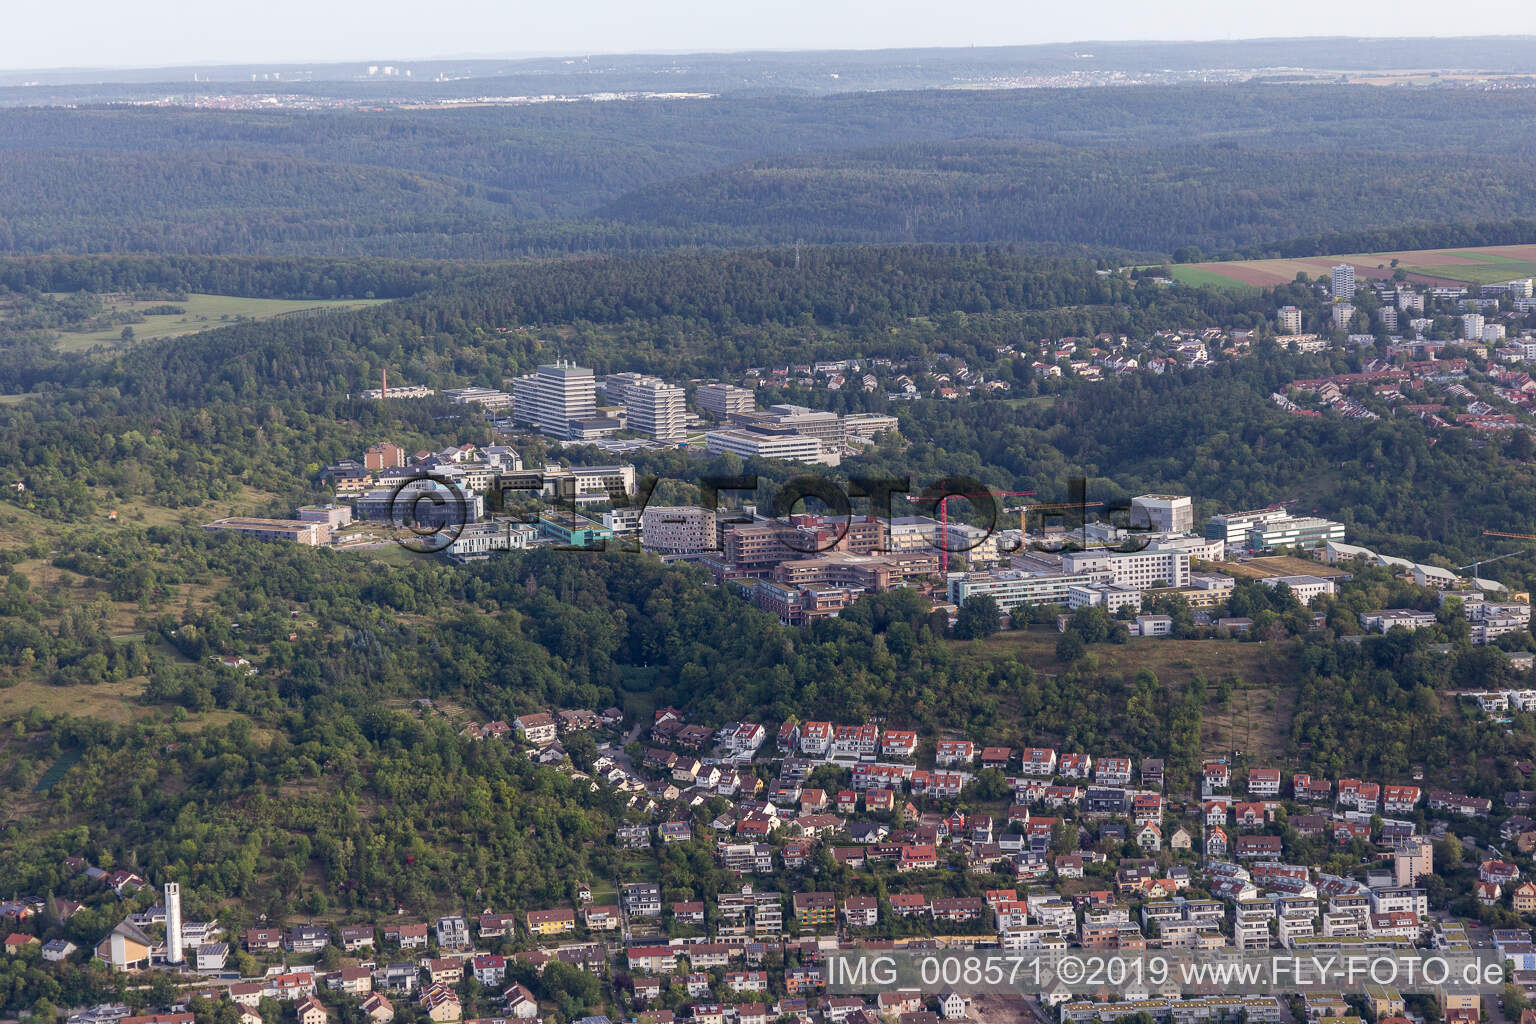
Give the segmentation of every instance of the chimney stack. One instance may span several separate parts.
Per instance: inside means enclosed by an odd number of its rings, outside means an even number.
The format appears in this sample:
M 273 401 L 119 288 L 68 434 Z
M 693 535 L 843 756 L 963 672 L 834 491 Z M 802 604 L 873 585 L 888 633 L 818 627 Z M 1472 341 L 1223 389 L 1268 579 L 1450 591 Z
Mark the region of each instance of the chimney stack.
M 166 936 L 167 962 L 172 965 L 183 964 L 181 905 L 179 883 L 166 883 L 164 890 L 164 899 L 166 911 Z

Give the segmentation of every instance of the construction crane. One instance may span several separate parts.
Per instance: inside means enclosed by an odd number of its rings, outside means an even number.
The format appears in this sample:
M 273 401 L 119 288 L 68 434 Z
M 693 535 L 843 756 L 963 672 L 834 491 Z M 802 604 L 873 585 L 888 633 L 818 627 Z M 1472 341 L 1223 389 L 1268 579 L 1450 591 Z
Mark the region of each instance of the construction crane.
M 1509 532 L 1489 530 L 1485 530 L 1481 532 L 1485 536 L 1491 536 L 1505 538 L 1531 540 L 1536 541 L 1536 534 Z
M 941 535 L 939 545 L 941 575 L 947 574 L 949 562 L 947 502 L 950 497 L 961 497 L 969 499 L 986 498 L 995 500 L 1000 497 L 1031 496 L 1036 492 L 1032 490 L 1026 491 L 1011 491 L 964 493 L 949 493 L 940 498 L 938 502 L 939 519 L 941 527 Z M 907 501 L 916 502 L 924 499 L 907 496 Z
M 1086 527 L 1086 509 L 1102 507 L 1104 503 L 1100 501 L 1066 501 L 1068 502 L 1043 503 L 1024 505 L 1017 510 L 1020 515 L 1020 528 L 1022 532 L 1027 534 L 1027 516 L 1032 513 L 1043 513 L 1057 511 L 1080 510 L 1084 511 L 1084 523 Z
M 1457 571 L 1459 572 L 1469 568 L 1473 570 L 1473 578 L 1475 582 L 1479 578 L 1480 564 L 1489 564 L 1524 552 L 1516 551 L 1493 557 L 1493 558 L 1477 560 L 1468 565 L 1457 567 Z M 1536 539 L 1536 537 L 1531 537 L 1531 539 Z

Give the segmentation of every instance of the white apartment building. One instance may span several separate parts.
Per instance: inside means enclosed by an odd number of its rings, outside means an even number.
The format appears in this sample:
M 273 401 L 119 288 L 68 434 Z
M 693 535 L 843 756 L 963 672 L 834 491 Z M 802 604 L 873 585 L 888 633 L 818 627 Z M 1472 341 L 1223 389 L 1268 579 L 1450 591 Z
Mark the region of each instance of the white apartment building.
M 715 550 L 719 547 L 716 514 L 709 510 L 694 506 L 661 507 L 646 507 L 641 518 L 641 543 L 646 550 L 672 554 L 695 553 Z
M 1461 316 L 1461 335 L 1464 340 L 1482 340 L 1485 324 L 1485 319 L 1482 313 L 1468 313 Z
M 593 370 L 568 362 L 538 366 L 535 373 L 516 378 L 513 382 L 513 417 L 515 422 L 533 426 L 546 435 L 560 439 L 570 439 L 572 422 L 596 418 L 596 384 Z
M 1355 277 L 1355 268 L 1349 264 L 1342 264 L 1332 267 L 1332 282 L 1331 291 L 1334 299 L 1346 301 L 1352 298 L 1356 290 Z
M 1173 587 L 1189 586 L 1191 559 L 1189 552 L 1174 550 L 1146 550 L 1134 552 L 1109 551 L 1101 549 L 1067 553 L 1062 556 L 1062 567 L 1065 572 L 1075 575 L 1087 573 L 1108 573 L 1110 582 L 1141 590 L 1157 584 Z
M 1356 307 L 1352 304 L 1347 302 L 1340 302 L 1333 306 L 1331 311 L 1334 327 L 1341 329 L 1347 329 L 1356 311 Z
M 1277 312 L 1277 322 L 1280 332 L 1287 335 L 1301 334 L 1302 324 L 1302 314 L 1298 307 L 1286 305 L 1281 307 Z

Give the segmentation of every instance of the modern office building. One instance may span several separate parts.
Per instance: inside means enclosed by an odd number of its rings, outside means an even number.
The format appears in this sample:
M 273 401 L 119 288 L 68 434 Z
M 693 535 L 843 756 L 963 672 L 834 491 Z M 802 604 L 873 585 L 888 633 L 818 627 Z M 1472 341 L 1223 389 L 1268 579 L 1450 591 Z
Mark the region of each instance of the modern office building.
M 1253 552 L 1282 548 L 1323 548 L 1330 542 L 1343 542 L 1345 538 L 1345 524 L 1316 517 L 1285 517 L 1256 524 L 1249 529 L 1245 547 Z
M 513 380 L 513 418 L 515 422 L 532 426 L 548 436 L 563 440 L 571 438 L 571 425 L 576 421 L 596 421 L 595 378 L 592 369 L 565 362 L 538 366 L 536 372 Z
M 1335 300 L 1346 301 L 1350 300 L 1355 292 L 1355 268 L 1349 264 L 1341 264 L 1332 267 L 1332 284 L 1331 291 Z
M 1193 509 L 1191 497 L 1186 496 L 1159 494 L 1147 494 L 1132 498 L 1130 516 L 1132 527 L 1170 533 L 1187 533 L 1193 530 Z
M 755 408 L 755 394 L 752 390 L 727 384 L 705 384 L 698 387 L 695 394 L 695 401 L 700 411 L 707 413 L 720 420 L 725 420 L 733 414 L 752 412 Z
M 1288 513 L 1281 507 L 1216 515 L 1211 517 L 1205 524 L 1205 535 L 1206 539 L 1223 541 L 1229 548 L 1241 548 L 1246 544 L 1249 532 L 1256 526 L 1288 517 Z
M 1186 551 L 1149 549 L 1131 552 L 1096 549 L 1067 553 L 1062 556 L 1062 570 L 1080 577 L 1084 574 L 1107 574 L 1110 582 L 1138 589 L 1145 589 L 1153 586 L 1184 587 L 1190 584 L 1191 555 Z
M 1069 604 L 1071 588 L 1094 582 L 1109 582 L 1109 573 L 1092 573 L 1087 575 L 1065 572 L 1036 574 L 1020 571 L 996 571 L 953 574 L 949 577 L 949 596 L 952 603 L 962 605 L 968 597 L 984 595 L 993 597 L 1002 611 L 1008 612 L 1021 605 Z
M 734 425 L 752 428 L 765 428 L 777 431 L 790 431 L 822 440 L 834 451 L 846 435 L 842 418 L 835 413 L 789 404 L 779 404 L 757 412 L 733 414 L 730 419 Z
M 773 458 L 813 464 L 838 465 L 839 455 L 835 449 L 829 451 L 818 437 L 794 432 L 773 432 L 744 429 L 710 431 L 706 436 L 706 447 L 712 453 L 731 452 L 745 458 Z
M 686 417 L 686 393 L 683 388 L 669 384 L 655 377 L 632 373 L 610 374 L 604 381 L 604 391 L 610 401 L 621 402 L 625 407 L 627 428 L 662 442 L 674 442 L 684 438 Z

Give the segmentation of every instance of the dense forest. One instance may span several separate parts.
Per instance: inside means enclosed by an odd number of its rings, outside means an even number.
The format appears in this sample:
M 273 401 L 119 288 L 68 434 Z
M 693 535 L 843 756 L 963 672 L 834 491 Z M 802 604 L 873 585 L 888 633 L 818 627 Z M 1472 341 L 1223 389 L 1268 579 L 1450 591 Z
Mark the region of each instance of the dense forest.
M 727 94 L 712 99 L 435 110 L 241 112 L 163 108 L 14 109 L 0 112 L 0 193 L 13 199 L 0 214 L 0 252 L 154 252 L 304 256 L 475 257 L 794 241 L 991 241 L 1158 253 L 1189 245 L 1219 254 L 1304 235 L 1518 216 L 1530 191 L 1531 140 L 1515 128 L 1531 119 L 1531 92 L 1412 91 L 1340 86 L 1249 86 L 877 92 L 822 96 Z

